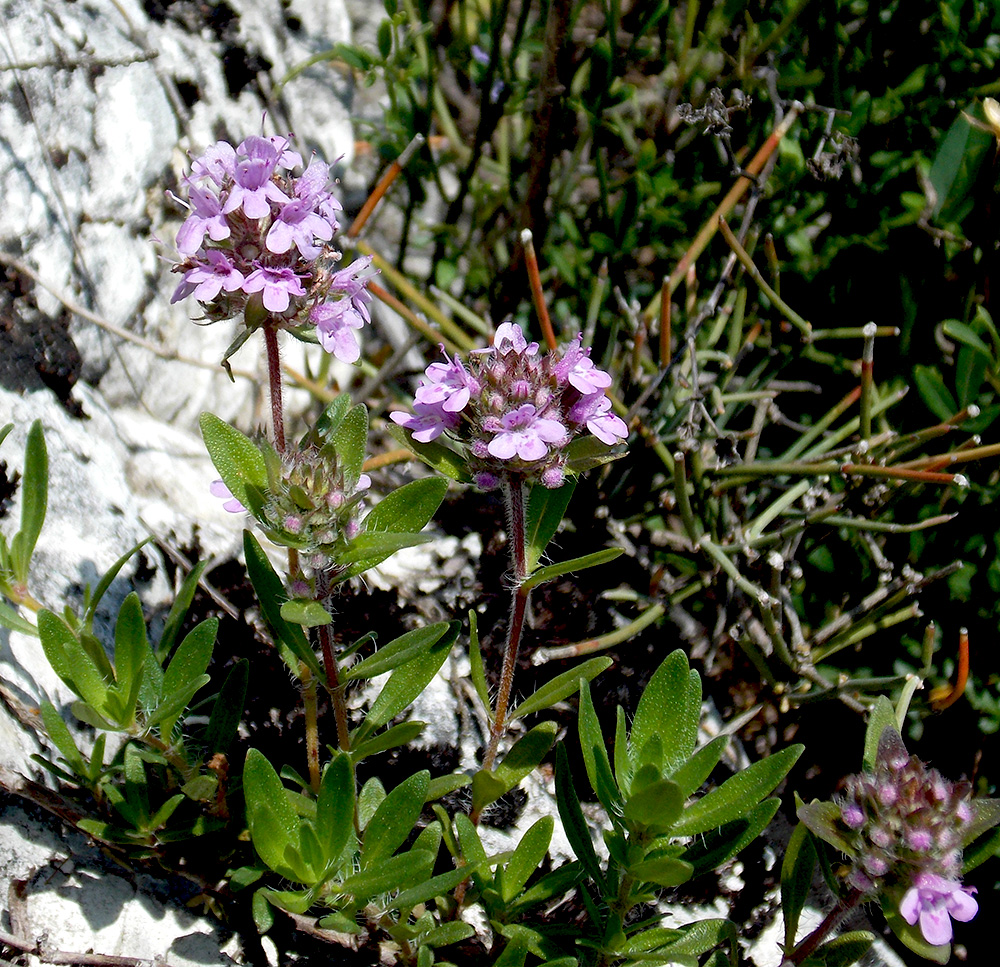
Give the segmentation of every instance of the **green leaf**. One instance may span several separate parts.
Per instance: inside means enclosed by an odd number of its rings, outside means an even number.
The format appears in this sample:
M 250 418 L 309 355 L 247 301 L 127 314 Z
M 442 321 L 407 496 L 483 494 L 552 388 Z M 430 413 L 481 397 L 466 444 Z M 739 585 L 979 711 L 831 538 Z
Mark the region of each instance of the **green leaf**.
M 780 800 L 776 797 L 765 800 L 749 810 L 740 818 L 696 838 L 685 851 L 681 858 L 693 865 L 695 877 L 721 866 L 757 838 L 771 821 L 780 804 Z
M 981 129 L 962 110 L 940 143 L 928 174 L 928 180 L 934 191 L 933 215 L 945 223 L 957 217 L 967 199 L 972 192 L 979 170 L 991 151 L 993 139 L 989 132 Z
M 395 669 L 370 708 L 362 727 L 361 737 L 366 736 L 389 721 L 409 706 L 434 677 L 448 656 L 461 628 L 458 621 L 447 622 L 447 631 L 427 650 Z
M 399 550 L 429 542 L 433 539 L 431 535 L 416 533 L 361 533 L 351 541 L 345 550 L 338 552 L 337 565 L 348 567 L 340 579 L 342 580 L 359 575 L 380 563 Z
M 364 533 L 417 533 L 430 521 L 440 505 L 447 490 L 447 482 L 438 477 L 428 477 L 407 484 L 393 491 L 380 500 L 363 521 Z
M 88 777 L 89 771 L 67 725 L 53 705 L 49 702 L 43 700 L 40 705 L 40 713 L 48 736 L 76 775 L 84 778 Z
M 89 596 L 84 614 L 80 623 L 82 628 L 88 632 L 92 631 L 93 618 L 97 607 L 121 569 L 139 550 L 154 538 L 150 537 L 141 541 L 120 557 L 114 563 L 102 576 L 93 592 Z
M 416 720 L 409 720 L 391 727 L 376 737 L 359 743 L 356 747 L 352 747 L 351 752 L 352 759 L 356 764 L 369 756 L 394 748 L 407 745 L 419 736 L 427 724 Z
M 206 671 L 212 658 L 219 622 L 217 618 L 208 618 L 196 625 L 185 637 L 177 649 L 164 674 L 162 687 L 164 697 L 182 693 L 187 696 L 184 707 L 188 704 L 198 690 L 206 683 Z M 160 719 L 160 730 L 165 737 L 172 734 L 177 717 L 165 717 Z
M 583 866 L 577 860 L 563 865 L 541 877 L 516 900 L 509 912 L 511 916 L 565 894 L 575 887 L 581 886 L 584 879 Z
M 53 613 L 44 609 L 38 613 L 38 631 L 44 653 L 50 665 L 63 682 L 77 695 L 99 712 L 103 710 L 108 691 L 106 682 L 91 658 L 85 651 L 67 624 Z
M 354 831 L 355 787 L 354 771 L 349 756 L 338 752 L 324 771 L 317 802 L 316 830 L 320 840 L 320 846 L 325 858 L 325 868 L 331 868 L 338 861 Z
M 595 657 L 557 676 L 536 691 L 508 714 L 508 721 L 541 711 L 570 696 L 578 690 L 580 679 L 590 681 L 613 664 L 611 657 Z
M 602 550 L 575 558 L 568 561 L 552 564 L 535 571 L 524 580 L 523 587 L 529 589 L 567 573 L 578 571 L 607 563 L 621 556 L 624 551 L 620 548 Z
M 48 473 L 48 456 L 41 421 L 36 419 L 28 430 L 25 448 L 24 468 L 20 490 L 21 496 L 21 512 L 20 529 L 11 541 L 10 552 L 10 562 L 15 580 L 23 584 L 27 582 L 31 559 L 46 516 L 49 478 Z
M 172 650 L 177 640 L 202 575 L 207 567 L 208 561 L 201 561 L 191 568 L 178 591 L 164 624 L 162 633 L 156 649 L 157 660 L 162 665 Z
M 794 945 L 800 917 L 810 890 L 817 858 L 815 846 L 807 826 L 801 822 L 794 829 L 787 846 L 781 869 L 781 901 L 784 925 L 784 944 L 786 950 L 790 950 Z
M 647 742 L 655 735 L 661 739 L 663 751 L 663 772 L 669 774 L 688 760 L 695 748 L 701 709 L 701 681 L 696 671 L 689 670 L 685 653 L 678 648 L 663 661 L 652 677 L 639 701 L 629 741 L 629 754 L 633 766 L 637 766 L 639 756 Z
M 883 732 L 887 727 L 898 728 L 893 705 L 886 696 L 879 696 L 869 712 L 869 718 L 865 736 L 862 769 L 867 772 L 874 772 L 879 744 Z
M 693 876 L 693 866 L 689 863 L 673 857 L 660 857 L 639 862 L 629 867 L 628 872 L 639 881 L 653 883 L 659 886 L 668 888 L 677 886 L 688 881 Z
M 0 625 L 16 632 L 34 637 L 38 637 L 38 631 L 36 627 L 28 621 L 20 616 L 17 611 L 0 598 Z
M 434 624 L 412 630 L 388 643 L 371 656 L 355 664 L 342 675 L 344 680 L 370 679 L 405 664 L 434 646 L 451 628 L 451 624 L 447 622 L 439 622 Z
M 680 788 L 685 799 L 694 794 L 707 779 L 718 763 L 724 750 L 729 742 L 729 736 L 719 735 L 692 755 L 690 759 L 678 768 L 669 776 Z
M 319 602 L 312 599 L 296 598 L 284 602 L 280 607 L 280 615 L 287 622 L 305 627 L 316 627 L 332 623 L 332 616 Z
M 972 349 L 986 357 L 988 361 L 992 362 L 992 351 L 971 326 L 954 319 L 948 319 L 942 325 L 943 331 L 948 337 Z
M 350 894 L 360 901 L 398 890 L 404 891 L 429 879 L 433 868 L 434 855 L 423 851 L 409 851 L 384 860 L 373 869 L 365 869 L 361 872 L 351 876 L 334 886 L 335 892 L 342 892 Z
M 540 867 L 547 853 L 554 827 L 554 820 L 552 816 L 544 816 L 538 820 L 526 831 L 514 851 L 504 870 L 502 896 L 505 904 L 509 904 L 520 894 L 531 875 Z
M 397 894 L 392 903 L 394 908 L 404 912 L 410 910 L 416 905 L 430 901 L 436 897 L 446 895 L 471 875 L 474 869 L 467 865 L 446 872 L 430 879 L 423 883 Z
M 248 437 L 210 413 L 202 413 L 200 424 L 204 441 L 214 465 L 223 481 L 235 498 L 248 509 L 254 504 L 247 491 L 248 486 L 255 488 L 259 493 L 268 489 L 268 479 L 265 462 L 260 450 Z
M 855 856 L 855 851 L 841 832 L 839 824 L 841 812 L 838 806 L 830 801 L 815 801 L 799 806 L 797 810 L 797 816 L 815 836 L 851 857 Z
M 473 808 L 478 812 L 513 788 L 539 765 L 552 746 L 557 732 L 557 725 L 552 722 L 543 722 L 536 726 L 518 740 L 493 772 L 481 769 L 473 778 Z
M 283 645 L 297 659 L 305 664 L 319 678 L 323 678 L 323 672 L 313 651 L 300 626 L 285 621 L 280 612 L 280 605 L 287 597 L 284 587 L 259 544 L 251 532 L 246 530 L 244 534 L 244 548 L 247 571 L 262 613 L 278 644 Z M 299 668 L 293 667 L 293 671 L 297 674 Z
M 239 659 L 232 666 L 214 703 L 204 740 L 206 751 L 209 756 L 217 752 L 226 753 L 237 733 L 244 709 L 249 675 L 249 662 L 245 659 Z
M 470 640 L 469 650 L 471 670 L 470 674 L 471 680 L 485 712 L 489 715 L 492 710 L 478 634 L 478 623 L 476 613 L 470 609 L 469 614 Z
M 566 469 L 571 473 L 577 475 L 591 469 L 611 462 L 627 454 L 627 446 L 623 443 L 610 446 L 603 443 L 590 433 L 574 439 L 566 449 L 567 457 Z
M 316 422 L 315 431 L 320 438 L 325 440 L 338 429 L 352 406 L 350 395 L 345 393 L 338 396 L 326 407 Z
M 365 829 L 369 824 L 379 805 L 384 801 L 386 794 L 383 786 L 377 777 L 373 777 L 364 783 L 358 795 L 357 814 L 360 828 Z
M 442 475 L 461 483 L 472 483 L 472 477 L 467 468 L 467 463 L 463 456 L 451 448 L 437 441 L 429 443 L 420 443 L 412 439 L 411 435 L 400 426 L 392 424 L 387 426 L 389 433 L 403 446 L 411 451 L 423 462 Z
M 253 845 L 261 859 L 279 875 L 294 882 L 307 883 L 310 878 L 299 862 L 289 862 L 299 842 L 300 821 L 287 797 L 285 789 L 273 767 L 259 750 L 251 748 L 248 752 L 244 771 L 243 784 L 247 813 L 247 819 Z
M 972 814 L 971 819 L 962 827 L 962 844 L 963 848 L 970 844 L 985 832 L 1000 823 L 1000 799 L 992 798 L 977 798 L 969 802 L 968 806 Z
M 475 929 L 469 924 L 457 921 L 441 924 L 420 938 L 421 947 L 439 947 L 448 946 L 469 938 L 475 934 Z M 449 875 L 448 873 L 434 879 L 441 879 Z
M 611 816 L 621 809 L 622 798 L 612 773 L 604 740 L 590 693 L 589 685 L 585 681 L 580 684 L 580 701 L 578 721 L 578 728 L 582 754 L 589 779 L 600 801 Z
M 529 494 L 526 521 L 526 568 L 529 573 L 536 568 L 548 544 L 557 531 L 576 486 L 575 480 L 569 480 L 557 489 L 551 489 L 540 486 L 534 486 Z
M 623 815 L 627 822 L 646 827 L 652 832 L 665 832 L 671 828 L 683 811 L 685 798 L 679 786 L 674 782 L 665 779 L 656 781 L 628 797 L 625 802 Z
M 362 404 L 357 404 L 350 409 L 340 423 L 329 435 L 335 448 L 338 462 L 344 474 L 345 487 L 349 492 L 353 490 L 361 474 L 367 443 L 369 423 L 367 408 Z
M 720 826 L 745 814 L 773 790 L 789 771 L 804 749 L 802 745 L 798 744 L 771 755 L 731 777 L 719 787 L 687 807 L 673 829 L 673 834 L 691 836 Z
M 947 388 L 939 371 L 934 367 L 922 365 L 915 365 L 913 371 L 915 384 L 923 402 L 933 414 L 943 421 L 950 419 L 959 409 L 954 397 Z
M 403 843 L 413 829 L 422 811 L 429 782 L 429 771 L 423 770 L 409 777 L 392 790 L 381 804 L 366 829 L 361 854 L 362 869 L 369 869 L 394 853 Z
M 457 835 L 462 857 L 465 861 L 467 869 L 477 869 L 487 864 L 487 855 L 481 841 L 477 828 L 464 813 L 457 813 L 454 818 L 454 824 Z
M 606 887 L 605 879 L 590 835 L 590 831 L 580 807 L 580 802 L 574 787 L 565 746 L 561 744 L 557 747 L 556 780 L 556 791 L 557 807 L 570 846 L 588 874 L 603 892 Z
M 850 967 L 867 954 L 875 939 L 875 934 L 862 930 L 848 932 L 824 943 L 802 963 L 811 967 Z

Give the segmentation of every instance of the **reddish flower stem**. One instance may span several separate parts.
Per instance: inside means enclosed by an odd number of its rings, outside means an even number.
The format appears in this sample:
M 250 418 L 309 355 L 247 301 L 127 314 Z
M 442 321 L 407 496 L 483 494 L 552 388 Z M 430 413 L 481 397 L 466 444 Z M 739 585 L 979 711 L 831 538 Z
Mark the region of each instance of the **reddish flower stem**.
M 268 366 L 269 385 L 272 415 L 272 428 L 275 448 L 279 453 L 283 453 L 286 447 L 284 430 L 281 369 L 279 345 L 277 339 L 277 329 L 269 323 L 264 326 L 265 341 Z
M 863 898 L 864 894 L 859 890 L 852 888 L 851 892 L 844 898 L 838 901 L 837 905 L 830 911 L 818 927 L 788 953 L 782 962 L 782 967 L 789 965 L 799 965 L 817 949 L 826 937 L 841 921 Z
M 526 554 L 526 526 L 525 485 L 522 477 L 516 474 L 506 474 L 502 483 L 508 514 L 508 540 L 514 585 L 504 658 L 499 689 L 490 737 L 483 763 L 483 769 L 491 770 L 496 757 L 499 741 L 505 730 L 507 713 L 530 590 L 523 587 L 527 575 Z

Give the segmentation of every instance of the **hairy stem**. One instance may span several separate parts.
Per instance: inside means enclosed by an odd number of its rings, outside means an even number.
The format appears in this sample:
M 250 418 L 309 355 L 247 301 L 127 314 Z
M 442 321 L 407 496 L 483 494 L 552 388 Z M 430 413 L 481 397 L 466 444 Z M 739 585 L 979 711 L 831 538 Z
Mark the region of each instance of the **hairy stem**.
M 285 441 L 283 415 L 282 386 L 280 355 L 276 328 L 270 324 L 264 325 L 265 342 L 268 365 L 269 388 L 272 414 L 272 426 L 275 449 L 280 453 L 284 452 L 286 446 Z
M 318 626 L 317 631 L 323 657 L 323 663 L 326 675 L 326 687 L 332 702 L 335 716 L 339 748 L 345 751 L 349 750 L 350 742 L 347 709 L 343 688 L 339 680 L 338 666 L 334 650 L 332 628 L 330 624 Z M 317 576 L 317 598 L 325 607 L 330 591 L 330 576 L 328 571 L 321 571 Z
M 505 729 L 507 713 L 530 590 L 522 587 L 527 576 L 526 556 L 525 507 L 525 487 L 523 478 L 515 474 L 507 474 L 502 483 L 508 514 L 508 540 L 514 585 L 512 596 L 503 666 L 490 738 L 482 767 L 488 770 L 492 768 L 500 739 Z
M 303 702 L 305 718 L 305 730 L 307 761 L 311 788 L 318 795 L 321 779 L 319 752 L 318 719 L 317 684 L 315 676 L 304 664 L 300 664 L 299 676 L 303 686 Z
M 853 888 L 846 897 L 838 901 L 837 905 L 829 912 L 819 926 L 785 956 L 782 966 L 801 964 L 810 954 L 814 953 L 825 938 L 840 923 L 844 916 L 860 903 L 863 898 L 864 894 Z

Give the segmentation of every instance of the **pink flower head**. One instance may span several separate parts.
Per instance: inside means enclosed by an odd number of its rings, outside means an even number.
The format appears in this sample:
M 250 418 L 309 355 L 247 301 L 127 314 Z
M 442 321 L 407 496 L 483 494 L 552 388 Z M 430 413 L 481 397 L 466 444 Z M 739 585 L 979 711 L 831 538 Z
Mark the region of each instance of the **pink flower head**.
M 176 241 L 177 249 L 184 255 L 193 255 L 201 245 L 207 232 L 213 241 L 220 241 L 229 237 L 232 232 L 222 211 L 222 206 L 218 196 L 213 191 L 194 185 L 190 188 L 189 196 L 193 213 L 187 218 L 178 231 Z
M 260 266 L 247 277 L 242 286 L 243 291 L 249 294 L 261 291 L 264 306 L 271 312 L 282 313 L 288 309 L 291 296 L 305 296 L 305 291 L 299 278 L 290 268 L 273 268 Z
M 351 299 L 346 298 L 330 303 L 325 303 L 315 306 L 310 313 L 310 319 L 316 326 L 318 340 L 323 349 L 347 364 L 356 362 L 360 356 L 360 347 L 354 331 L 362 328 L 366 321 L 365 317 L 356 307 Z
M 236 268 L 224 252 L 212 249 L 205 252 L 205 260 L 197 264 L 186 272 L 171 298 L 171 303 L 175 303 L 193 293 L 199 302 L 208 303 L 215 299 L 222 290 L 233 292 L 245 286 L 243 274 Z
M 568 431 L 559 421 L 539 417 L 533 404 L 527 403 L 502 416 L 500 430 L 489 443 L 487 448 L 490 455 L 499 459 L 507 460 L 516 457 L 524 461 L 537 461 L 546 456 L 549 444 L 561 445 L 568 439 Z
M 919 922 L 921 932 L 928 943 L 936 946 L 949 943 L 953 937 L 952 919 L 962 922 L 969 922 L 978 913 L 978 905 L 972 894 L 977 891 L 972 887 L 963 887 L 959 881 L 946 879 L 933 873 L 918 873 L 914 878 L 911 886 L 903 896 L 900 906 L 900 914 L 907 923 L 913 925 Z

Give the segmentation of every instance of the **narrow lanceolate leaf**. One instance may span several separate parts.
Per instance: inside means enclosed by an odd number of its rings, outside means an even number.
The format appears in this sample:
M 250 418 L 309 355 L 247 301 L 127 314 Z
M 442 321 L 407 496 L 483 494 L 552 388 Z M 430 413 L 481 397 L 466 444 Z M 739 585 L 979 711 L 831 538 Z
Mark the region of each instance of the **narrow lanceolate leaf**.
M 705 781 L 718 763 L 725 748 L 729 741 L 729 736 L 721 735 L 712 740 L 692 755 L 690 759 L 668 776 L 679 785 L 685 798 L 689 797 L 695 793 Z
M 621 807 L 621 796 L 612 774 L 604 739 L 590 693 L 589 686 L 586 682 L 582 682 L 580 688 L 580 700 L 578 726 L 581 750 L 589 779 L 600 801 L 607 811 L 612 814 Z
M 38 616 L 38 629 L 44 653 L 50 665 L 63 682 L 96 710 L 103 710 L 107 691 L 107 684 L 91 657 L 87 654 L 65 622 L 53 613 L 43 609 Z
M 576 856 L 595 883 L 603 889 L 605 885 L 604 875 L 591 838 L 589 829 L 580 807 L 580 802 L 574 787 L 567 754 L 564 746 L 560 744 L 557 748 L 556 779 L 556 790 L 557 806 L 568 841 Z
M 347 893 L 359 900 L 363 900 L 398 890 L 404 891 L 430 879 L 435 857 L 428 852 L 414 850 L 390 857 L 372 868 L 366 869 L 349 877 L 342 882 L 335 885 L 334 891 Z
M 249 662 L 245 659 L 240 659 L 231 668 L 215 701 L 204 740 L 207 753 L 211 755 L 217 752 L 226 753 L 237 733 L 239 723 L 242 719 L 249 677 Z
M 884 696 L 879 696 L 869 713 L 869 719 L 865 737 L 863 761 L 863 769 L 870 772 L 874 771 L 875 767 L 879 743 L 883 732 L 887 727 L 897 727 L 894 709 L 889 699 Z
M 43 701 L 40 706 L 40 712 L 48 736 L 77 776 L 86 777 L 88 772 L 85 762 L 65 722 L 51 703 Z
M 528 500 L 526 527 L 526 566 L 529 573 L 536 568 L 547 546 L 557 531 L 576 486 L 575 480 L 569 480 L 557 489 L 551 489 L 540 486 L 533 487 Z
M 799 806 L 797 813 L 799 820 L 807 826 L 812 833 L 820 839 L 849 856 L 855 856 L 855 850 L 841 832 L 838 824 L 841 814 L 839 807 L 834 803 L 827 801 L 815 801 Z
M 566 561 L 549 565 L 535 571 L 527 577 L 523 583 L 524 589 L 530 589 L 540 584 L 568 573 L 575 572 L 607 563 L 621 556 L 623 550 L 619 548 L 613 548 L 595 552 Z
M 417 533 L 429 522 L 440 505 L 447 490 L 447 482 L 439 477 L 429 477 L 406 484 L 382 498 L 364 519 L 363 524 L 365 533 Z
M 349 394 L 342 394 L 333 400 L 324 410 L 316 422 L 315 427 L 317 433 L 324 438 L 335 432 L 340 426 L 352 405 Z
M 332 867 L 340 857 L 353 831 L 355 796 L 354 774 L 350 759 L 347 755 L 338 752 L 328 766 L 323 776 L 317 803 L 316 829 L 322 851 L 325 855 L 327 868 Z
M 354 665 L 343 674 L 343 680 L 370 679 L 400 666 L 431 648 L 450 628 L 449 622 L 439 622 L 406 633 L 383 646 L 373 655 L 366 658 Z
M 685 763 L 694 751 L 701 708 L 701 683 L 697 672 L 689 670 L 686 656 L 679 648 L 666 658 L 654 674 L 639 701 L 629 741 L 630 757 L 633 765 L 651 737 L 658 736 L 662 745 L 663 757 L 663 771 L 668 774 Z
M 693 876 L 693 866 L 689 863 L 679 859 L 668 857 L 662 857 L 642 861 L 630 867 L 628 872 L 640 882 L 653 883 L 662 887 L 674 887 L 686 882 Z
M 786 950 L 790 950 L 794 945 L 800 917 L 811 886 L 817 857 L 814 843 L 805 824 L 800 822 L 793 831 L 786 848 L 781 870 L 781 901 L 785 932 L 784 941 Z
M 158 719 L 162 734 L 166 737 L 170 735 L 178 719 L 199 689 L 209 680 L 206 671 L 213 653 L 219 621 L 215 618 L 209 618 L 196 625 L 185 637 L 177 649 L 164 674 L 162 688 L 164 699 L 172 697 L 181 705 L 176 711 Z
M 733 776 L 720 786 L 688 807 L 673 828 L 674 835 L 692 835 L 712 829 L 740 817 L 773 791 L 801 754 L 804 748 L 801 744 L 794 745 L 752 765 L 745 770 Z
M 739 818 L 694 839 L 682 855 L 682 859 L 693 864 L 695 877 L 717 868 L 734 856 L 760 835 L 772 819 L 781 801 L 775 797 L 761 802 Z
M 430 648 L 396 668 L 372 705 L 361 728 L 360 739 L 365 739 L 374 731 L 387 723 L 409 706 L 435 676 L 447 657 L 457 637 L 460 626 L 456 620 L 448 623 L 445 632 Z
M 429 773 L 425 770 L 411 776 L 390 792 L 381 804 L 366 829 L 361 856 L 362 868 L 367 869 L 375 867 L 383 860 L 392 855 L 403 843 L 412 830 L 422 810 L 429 782 Z
M 80 623 L 82 628 L 88 631 L 92 631 L 93 617 L 100 602 L 123 566 L 146 544 L 154 538 L 150 537 L 140 541 L 115 561 L 112 565 L 102 576 L 91 594 L 84 614 Z
M 296 598 L 285 602 L 280 606 L 280 614 L 287 622 L 304 627 L 316 627 L 332 623 L 332 616 L 319 602 L 311 599 L 300 599 Z
M 156 648 L 156 658 L 162 664 L 170 654 L 177 640 L 197 588 L 198 583 L 209 561 L 200 561 L 193 567 L 185 578 L 177 594 L 164 623 L 163 630 Z
M 244 549 L 247 572 L 266 622 L 273 634 L 279 647 L 283 646 L 300 662 L 304 662 L 316 676 L 323 677 L 323 671 L 301 627 L 286 621 L 281 615 L 280 608 L 287 596 L 283 583 L 274 570 L 262 548 L 249 530 L 244 532 Z M 299 672 L 296 666 L 293 671 Z
M 340 578 L 342 580 L 359 575 L 380 563 L 401 549 L 429 542 L 433 536 L 417 533 L 362 533 L 352 540 L 345 550 L 337 554 L 337 564 L 348 568 Z
M 260 491 L 265 491 L 269 483 L 264 459 L 258 447 L 246 436 L 211 413 L 202 413 L 200 424 L 205 445 L 222 480 L 236 499 L 246 507 L 252 506 L 247 493 L 248 485 Z
M 580 678 L 589 681 L 608 668 L 613 663 L 610 657 L 597 657 L 589 660 L 557 676 L 540 688 L 509 713 L 508 720 L 519 718 L 548 708 L 578 691 Z
M 358 481 L 364 460 L 364 455 L 367 442 L 369 421 L 366 407 L 361 403 L 351 408 L 337 427 L 330 435 L 337 453 L 338 463 L 343 470 L 346 488 L 351 491 Z
M 26 440 L 24 469 L 21 487 L 21 516 L 20 529 L 11 542 L 10 553 L 11 565 L 15 579 L 22 583 L 27 582 L 31 558 L 46 516 L 48 488 L 48 457 L 41 421 L 35 419 L 30 428 Z
M 517 846 L 504 871 L 502 896 L 505 903 L 509 904 L 520 894 L 531 875 L 540 867 L 547 853 L 554 827 L 554 820 L 552 816 L 544 816 L 528 829 Z
M 536 726 L 518 740 L 494 771 L 481 770 L 473 777 L 473 805 L 475 810 L 481 810 L 514 787 L 540 764 L 553 744 L 557 730 L 556 723 L 544 722 Z
M 277 774 L 266 758 L 257 749 L 250 749 L 247 756 L 243 780 L 247 811 L 247 819 L 254 847 L 261 858 L 270 868 L 285 878 L 298 882 L 305 882 L 300 864 L 290 865 L 288 859 L 291 852 L 297 848 L 299 840 L 299 821 Z

